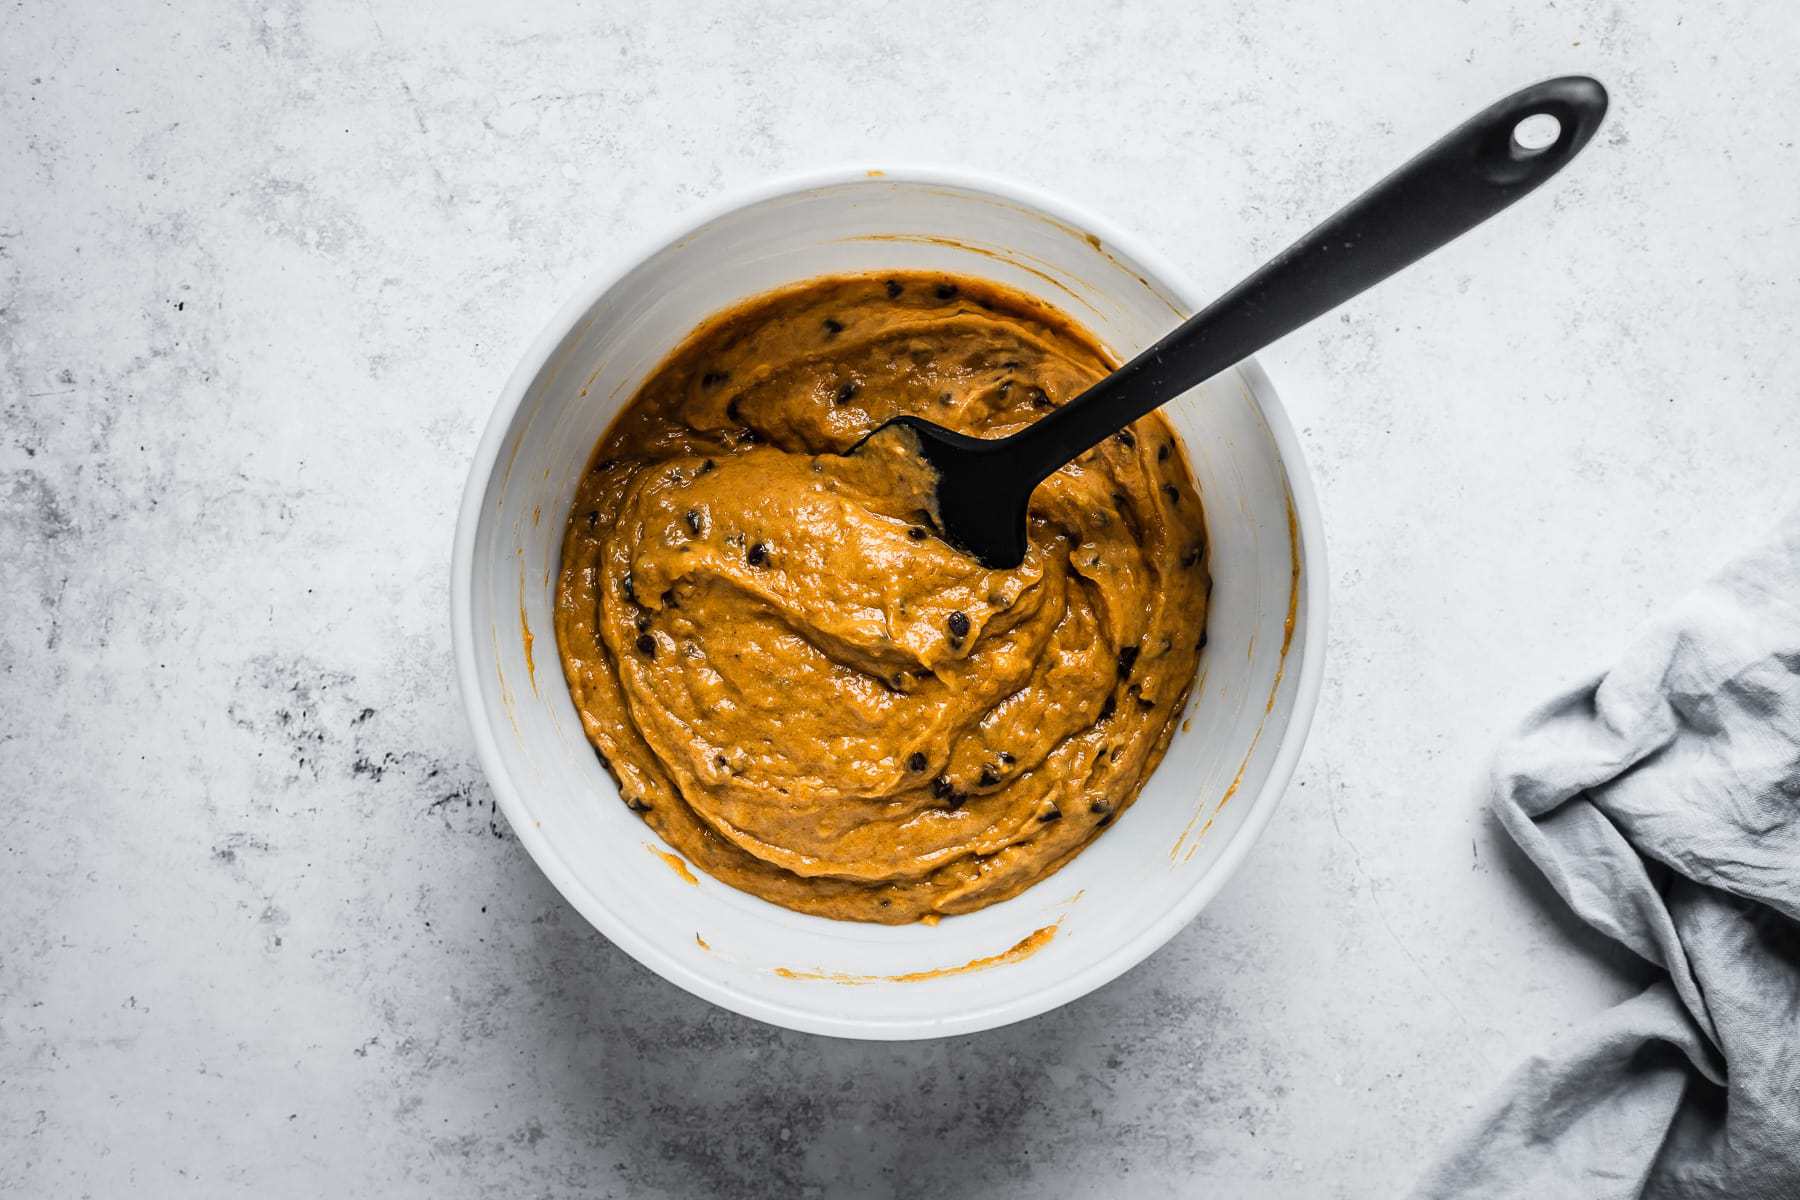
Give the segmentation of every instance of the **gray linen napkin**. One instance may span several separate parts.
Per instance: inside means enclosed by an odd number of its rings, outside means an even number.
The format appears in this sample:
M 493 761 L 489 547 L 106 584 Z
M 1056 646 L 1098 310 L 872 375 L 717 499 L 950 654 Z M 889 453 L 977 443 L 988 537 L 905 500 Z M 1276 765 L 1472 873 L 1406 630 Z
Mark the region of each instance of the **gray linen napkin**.
M 1800 1199 L 1800 512 L 1795 512 L 1766 547 L 1741 560 L 1645 629 L 1613 669 L 1541 707 L 1495 758 L 1491 803 L 1507 829 L 1579 917 L 1666 973 L 1642 993 L 1610 1010 L 1518 1069 L 1418 1185 L 1414 1199 L 1684 1197 Z

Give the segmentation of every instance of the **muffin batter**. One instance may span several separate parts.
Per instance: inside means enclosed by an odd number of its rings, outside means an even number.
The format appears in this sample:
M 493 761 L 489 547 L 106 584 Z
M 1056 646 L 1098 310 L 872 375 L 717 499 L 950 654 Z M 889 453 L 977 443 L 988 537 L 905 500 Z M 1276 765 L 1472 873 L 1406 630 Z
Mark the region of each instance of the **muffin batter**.
M 569 515 L 556 601 L 556 634 L 566 676 L 588 736 L 631 807 L 670 844 L 715 878 L 795 911 L 892 924 L 975 910 L 1011 896 L 1057 870 L 1130 805 L 1167 746 L 1195 672 L 1210 589 L 1201 506 L 1183 454 L 1163 418 L 1153 413 L 1044 481 L 1031 500 L 1029 554 L 1016 570 L 989 571 L 930 532 L 912 488 L 876 457 L 840 454 L 888 418 L 909 412 L 974 435 L 1001 437 L 1073 398 L 1113 366 L 1105 351 L 1065 317 L 1023 294 L 969 278 L 901 273 L 824 278 L 757 298 L 708 322 L 655 371 L 601 441 Z

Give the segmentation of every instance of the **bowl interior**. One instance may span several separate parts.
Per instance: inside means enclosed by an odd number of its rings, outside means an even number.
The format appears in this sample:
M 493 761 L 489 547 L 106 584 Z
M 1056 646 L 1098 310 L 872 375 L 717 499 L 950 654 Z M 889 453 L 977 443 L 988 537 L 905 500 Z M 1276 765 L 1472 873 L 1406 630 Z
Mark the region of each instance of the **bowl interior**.
M 1165 409 L 1186 445 L 1206 508 L 1214 585 L 1206 651 L 1179 732 L 1137 803 L 1066 868 L 1013 900 L 933 926 L 879 927 L 798 915 L 701 876 L 691 883 L 664 858 L 669 849 L 625 806 L 585 740 L 562 677 L 552 623 L 553 590 L 566 511 L 594 443 L 651 369 L 702 320 L 739 300 L 784 284 L 831 272 L 906 268 L 950 270 L 1005 282 L 1066 310 L 1122 358 L 1150 344 L 1185 316 L 1186 300 L 1113 242 L 1024 200 L 974 186 L 873 174 L 801 187 L 727 211 L 660 249 L 566 315 L 510 385 L 478 459 L 459 535 L 455 581 L 460 668 L 485 767 L 519 837 L 569 900 L 621 947 L 673 982 L 737 1011 L 792 1027 L 847 1036 L 899 1038 L 972 1031 L 1028 1016 L 1091 990 L 1141 959 L 1194 915 L 1244 853 L 1286 781 L 1316 693 L 1316 649 L 1307 646 L 1319 589 L 1301 565 L 1312 528 L 1308 490 L 1299 505 L 1274 429 L 1286 429 L 1267 382 L 1252 365 L 1223 375 Z

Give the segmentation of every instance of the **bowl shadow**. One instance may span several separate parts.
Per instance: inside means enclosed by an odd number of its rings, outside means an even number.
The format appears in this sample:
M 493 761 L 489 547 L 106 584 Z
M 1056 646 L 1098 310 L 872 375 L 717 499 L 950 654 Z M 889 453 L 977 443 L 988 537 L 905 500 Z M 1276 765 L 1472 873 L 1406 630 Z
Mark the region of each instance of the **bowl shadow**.
M 639 965 L 593 929 L 532 871 L 541 916 L 523 953 L 525 1008 L 516 1028 L 518 1050 L 541 1068 L 537 1120 L 560 1133 L 583 1171 L 609 1178 L 631 1194 L 762 1196 L 957 1196 L 1022 1184 L 1045 1168 L 1044 1130 L 1065 1124 L 1075 1069 L 1065 1064 L 1105 1054 L 1101 1015 L 1084 1000 L 1002 1029 L 952 1038 L 910 1042 L 867 1042 L 799 1033 L 758 1022 L 691 996 Z

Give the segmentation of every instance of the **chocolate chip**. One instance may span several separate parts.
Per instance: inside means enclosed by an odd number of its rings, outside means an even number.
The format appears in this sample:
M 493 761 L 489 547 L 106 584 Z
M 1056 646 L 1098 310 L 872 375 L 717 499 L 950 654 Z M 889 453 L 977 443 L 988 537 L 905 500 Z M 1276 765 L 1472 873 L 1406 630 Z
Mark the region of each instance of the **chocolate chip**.
M 1137 701 L 1139 707 L 1145 711 L 1150 711 L 1156 709 L 1156 703 L 1154 700 L 1140 696 Z
M 628 602 L 636 604 L 637 600 L 635 593 L 633 575 L 628 571 L 621 579 L 621 593 Z
M 585 514 L 585 518 L 587 525 L 590 530 L 596 528 L 599 517 L 598 510 L 590 510 Z
M 999 759 L 1002 764 L 1009 765 L 1016 763 L 1016 756 L 1007 751 L 1001 751 L 998 756 Z
M 715 469 L 716 464 L 712 458 L 703 459 L 699 474 L 705 474 Z
M 908 771 L 917 772 L 923 771 L 927 765 L 927 757 L 923 752 L 915 751 L 908 757 Z
M 607 757 L 596 749 L 595 755 L 601 766 L 605 769 L 611 771 L 611 764 Z
M 903 288 L 901 284 L 895 280 L 890 279 L 885 282 L 886 295 L 889 299 L 893 299 L 897 298 L 902 294 Z
M 989 763 L 982 767 L 979 777 L 978 786 L 985 787 L 992 787 L 1000 781 L 1000 775 L 998 769 Z
M 841 404 L 849 403 L 856 395 L 859 387 L 854 381 L 842 384 L 837 391 L 834 403 Z
M 938 284 L 934 290 L 935 297 L 941 301 L 948 301 L 956 298 L 960 292 L 957 285 L 945 282 Z
M 1109 719 L 1116 713 L 1116 697 L 1109 695 L 1101 708 L 1099 716 L 1099 721 L 1104 721 Z
M 638 636 L 635 643 L 638 651 L 646 657 L 652 659 L 656 658 L 657 643 L 654 637 L 648 633 L 643 633 Z
M 953 396 L 951 392 L 946 391 L 941 393 L 939 397 L 939 403 L 946 406 L 950 406 L 953 402 Z
M 1179 504 L 1181 498 L 1179 490 L 1172 484 L 1164 484 L 1162 489 L 1164 493 L 1169 499 L 1172 504 Z
M 630 810 L 638 813 L 647 812 L 652 810 L 652 805 L 640 798 L 636 797 L 629 797 L 624 801 Z
M 684 520 L 691 534 L 698 537 L 702 531 L 702 522 L 701 515 L 698 510 L 688 510 L 684 515 Z
M 1135 436 L 1127 429 L 1118 431 L 1114 436 L 1119 443 L 1128 448 L 1135 448 L 1136 444 Z
M 1061 819 L 1063 815 L 1059 808 L 1054 806 L 1039 815 L 1038 820 L 1043 823 L 1053 822 Z
M 1203 629 L 1196 643 L 1196 650 L 1204 650 L 1208 643 L 1208 633 Z
M 833 337 L 842 332 L 845 327 L 842 323 L 834 318 L 827 317 L 823 322 L 823 326 L 827 338 Z
M 714 761 L 715 766 L 722 768 L 727 767 L 727 760 L 723 754 L 715 754 Z
M 952 637 L 959 641 L 967 636 L 970 630 L 970 621 L 966 614 L 959 610 L 955 610 L 950 613 L 947 619 L 947 626 Z
M 1096 828 L 1103 828 L 1110 824 L 1114 818 L 1113 814 L 1109 813 L 1100 818 L 1096 824 Z
M 665 589 L 661 596 L 661 602 L 665 608 L 679 608 L 679 603 L 678 598 L 674 590 L 672 589 Z
M 729 372 L 715 370 L 704 373 L 701 379 L 701 386 L 709 390 L 729 380 Z
M 1110 805 L 1106 802 L 1101 800 L 1090 801 L 1089 809 L 1090 813 L 1097 815 L 1102 815 L 1111 812 Z
M 1120 679 L 1127 678 L 1131 673 L 1140 655 L 1140 648 L 1136 645 L 1122 647 L 1117 653 L 1117 672 Z
M 1159 461 L 1166 461 L 1170 458 L 1172 451 L 1173 443 L 1169 441 L 1165 441 L 1159 446 L 1157 456 Z
M 1033 406 L 1039 408 L 1049 408 L 1054 406 L 1044 388 L 1037 386 L 1032 386 L 1027 393 L 1028 399 Z
M 648 615 L 640 612 L 636 618 L 634 624 L 638 632 L 642 633 L 646 631 L 650 628 L 651 621 Z
M 920 526 L 909 526 L 908 535 L 911 539 L 916 541 L 925 540 L 929 535 L 927 530 Z
M 759 567 L 765 564 L 768 554 L 768 544 L 760 541 L 750 546 L 746 554 L 746 560 L 749 565 Z

